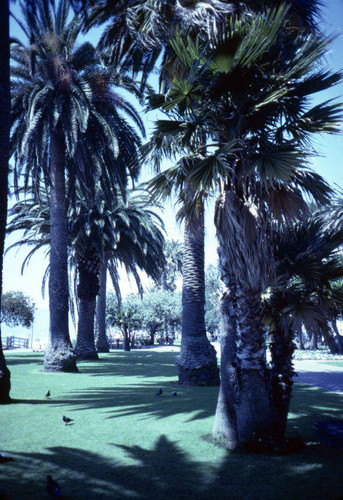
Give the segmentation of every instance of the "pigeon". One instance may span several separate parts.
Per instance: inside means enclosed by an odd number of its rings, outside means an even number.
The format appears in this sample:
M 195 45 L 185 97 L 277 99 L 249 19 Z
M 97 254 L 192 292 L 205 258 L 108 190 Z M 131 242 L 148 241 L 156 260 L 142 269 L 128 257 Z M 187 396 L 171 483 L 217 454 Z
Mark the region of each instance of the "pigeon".
M 74 420 L 68 417 L 64 416 L 63 415 L 63 420 L 66 424 L 66 425 Z
M 9 462 L 14 460 L 15 459 L 11 457 L 4 454 L 0 453 L 0 463 L 2 463 Z
M 51 497 L 55 499 L 62 498 L 62 496 L 60 488 L 57 482 L 53 480 L 51 475 L 48 475 L 47 478 L 47 484 L 46 489 L 48 493 Z
M 48 398 L 49 396 L 50 398 L 51 393 L 49 389 L 45 396 Z
M 176 391 L 172 391 L 171 395 L 175 397 L 176 395 L 177 397 L 177 392 Z
M 162 388 L 159 388 L 155 395 L 157 397 L 161 396 L 163 391 L 162 392 Z

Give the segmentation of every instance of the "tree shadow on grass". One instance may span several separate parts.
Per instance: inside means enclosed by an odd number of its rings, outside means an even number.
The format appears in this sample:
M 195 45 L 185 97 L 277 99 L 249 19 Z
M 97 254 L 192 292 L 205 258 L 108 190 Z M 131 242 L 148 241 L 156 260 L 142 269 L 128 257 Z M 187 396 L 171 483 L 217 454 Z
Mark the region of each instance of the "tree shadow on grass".
M 97 409 L 107 409 L 107 418 L 113 418 L 141 414 L 143 419 L 148 415 L 160 418 L 164 418 L 176 414 L 189 414 L 189 421 L 210 417 L 214 415 L 218 394 L 218 387 L 209 388 L 189 387 L 178 388 L 173 384 L 167 382 L 157 385 L 152 382 L 140 385 L 94 388 L 72 391 L 67 398 L 48 402 L 56 407 L 65 406 L 73 407 L 74 411 Z M 162 396 L 156 398 L 155 394 L 158 387 L 164 388 Z M 177 396 L 171 394 L 176 388 Z
M 305 372 L 298 373 L 298 379 L 297 379 L 300 383 L 307 384 L 324 388 L 329 391 L 343 391 L 343 372 L 336 371 L 338 372 L 330 371 L 332 372 L 318 371 L 309 371 Z
M 156 352 L 149 350 L 138 350 L 128 352 L 118 351 L 101 356 L 98 360 L 91 362 L 78 362 L 78 367 L 81 373 L 96 376 L 130 376 L 149 377 L 173 377 L 177 378 L 177 370 L 175 364 L 175 360 L 179 352 Z
M 14 461 L 9 463 L 0 472 L 0 486 L 8 492 L 10 500 L 32 498 L 38 500 L 48 498 L 45 491 L 46 475 L 50 474 L 58 481 L 65 499 L 84 500 L 108 499 L 173 500 L 190 499 L 207 500 L 216 499 L 273 500 L 277 499 L 336 500 L 341 498 L 340 484 L 343 467 L 337 455 L 322 447 L 314 446 L 296 454 L 287 456 L 277 456 L 251 455 L 240 453 L 225 453 L 221 463 L 208 463 L 193 460 L 181 446 L 162 435 L 156 441 L 152 449 L 146 449 L 140 446 L 119 446 L 109 441 L 105 446 L 106 456 L 83 449 L 67 447 L 46 448 L 43 453 L 17 453 Z
M 325 391 L 320 388 L 297 383 L 294 387 L 291 403 L 288 424 L 288 432 L 294 435 L 299 433 L 306 440 L 312 439 L 315 431 L 316 424 L 325 420 L 335 420 L 343 418 L 342 396 L 334 393 Z M 343 480 L 342 482 L 342 500 L 343 500 Z
M 40 361 L 43 362 L 43 354 L 41 353 L 28 353 L 24 352 L 18 353 L 13 353 L 15 352 L 11 350 L 9 354 L 6 350 L 4 353 L 6 358 L 6 363 L 8 367 L 10 367 L 16 365 L 31 364 L 35 364 Z

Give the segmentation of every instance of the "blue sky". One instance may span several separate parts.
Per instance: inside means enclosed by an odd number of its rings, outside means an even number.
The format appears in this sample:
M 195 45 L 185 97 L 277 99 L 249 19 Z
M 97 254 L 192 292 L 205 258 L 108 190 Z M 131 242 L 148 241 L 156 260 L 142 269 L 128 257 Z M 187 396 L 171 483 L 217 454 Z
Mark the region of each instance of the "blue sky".
M 42 277 L 47 263 L 42 254 L 33 258 L 29 266 L 21 276 L 21 265 L 27 251 L 21 250 L 17 253 L 13 250 L 5 256 L 3 282 L 4 291 L 11 290 L 20 290 L 29 295 L 37 305 L 38 309 L 37 326 L 37 335 L 45 337 L 47 333 L 47 317 L 48 301 L 42 299 L 41 292 Z M 316 139 L 313 145 L 319 155 L 313 157 L 312 167 L 330 183 L 343 187 L 343 139 L 341 135 L 324 136 Z M 343 69 L 343 0 L 323 0 L 323 12 L 321 24 L 322 29 L 328 34 L 335 33 L 337 36 L 326 58 L 328 67 L 337 70 Z M 216 262 L 216 251 L 215 234 L 212 222 L 212 213 L 209 209 L 207 219 L 206 254 L 207 262 Z M 182 229 L 175 222 L 174 212 L 170 203 L 164 216 L 167 234 L 169 238 L 182 240 Z M 326 93 L 319 95 L 319 100 L 335 98 L 343 101 L 343 82 Z M 14 22 L 11 26 L 12 36 L 20 36 Z M 13 334 L 3 325 L 3 336 Z M 145 119 L 147 128 L 151 126 L 151 119 L 147 115 Z M 123 282 L 123 290 L 129 290 L 128 282 Z M 16 6 L 12 7 L 17 10 Z

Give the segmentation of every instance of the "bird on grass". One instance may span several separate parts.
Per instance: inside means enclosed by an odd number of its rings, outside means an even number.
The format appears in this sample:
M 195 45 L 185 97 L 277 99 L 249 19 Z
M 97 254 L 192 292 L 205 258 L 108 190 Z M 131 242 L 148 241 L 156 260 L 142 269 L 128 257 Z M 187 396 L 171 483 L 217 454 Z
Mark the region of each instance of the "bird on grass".
M 177 397 L 177 392 L 176 391 L 172 391 L 171 394 L 171 395 L 175 397 L 176 395 Z
M 155 395 L 157 397 L 161 396 L 163 392 L 162 389 L 163 388 L 159 388 Z
M 54 480 L 53 479 L 51 475 L 47 475 L 47 484 L 46 489 L 48 493 L 52 498 L 57 499 L 59 498 L 62 499 L 62 496 L 60 488 L 58 483 Z
M 64 416 L 62 418 L 66 425 L 71 422 L 74 420 L 68 417 Z
M 49 396 L 50 398 L 51 393 L 49 389 L 45 396 L 48 398 Z

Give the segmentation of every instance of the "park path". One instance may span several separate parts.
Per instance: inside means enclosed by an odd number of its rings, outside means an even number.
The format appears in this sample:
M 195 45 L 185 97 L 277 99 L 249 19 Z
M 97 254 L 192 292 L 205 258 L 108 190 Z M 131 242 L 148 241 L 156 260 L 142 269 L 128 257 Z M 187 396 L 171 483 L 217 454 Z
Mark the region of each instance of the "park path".
M 319 387 L 328 391 L 337 393 L 343 395 L 343 367 L 329 365 L 322 361 L 306 360 L 294 360 L 295 372 L 299 375 L 295 377 L 293 381 Z

